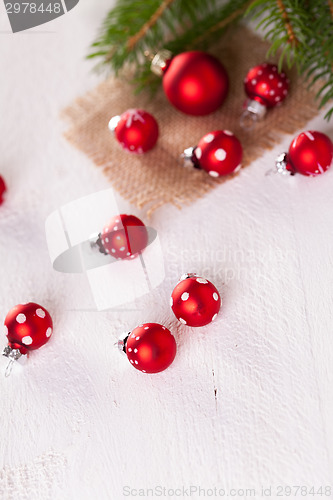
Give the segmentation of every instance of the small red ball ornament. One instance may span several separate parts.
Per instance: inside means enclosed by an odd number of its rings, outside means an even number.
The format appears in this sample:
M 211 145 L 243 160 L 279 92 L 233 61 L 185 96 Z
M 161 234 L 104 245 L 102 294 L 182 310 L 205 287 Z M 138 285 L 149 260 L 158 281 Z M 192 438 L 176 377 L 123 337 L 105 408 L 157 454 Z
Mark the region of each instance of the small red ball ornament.
M 165 327 L 156 323 L 145 323 L 135 328 L 131 333 L 127 334 L 118 342 L 118 346 L 121 351 L 125 352 L 131 364 L 137 369 L 145 373 L 157 373 L 162 371 L 169 367 L 173 361 L 177 351 L 175 339 L 169 330 Z
M 163 77 L 163 87 L 166 95 L 171 104 L 183 113 L 198 116 L 206 115 L 215 111 L 221 106 L 227 95 L 229 87 L 229 81 L 227 73 L 225 69 L 219 60 L 213 56 L 204 52 L 196 51 L 185 52 L 173 57 L 171 52 L 166 50 L 162 50 L 153 58 L 151 68 L 153 72 Z
M 323 133 L 316 131 L 305 131 L 296 137 L 290 145 L 288 153 L 283 153 L 276 159 L 276 168 L 279 173 L 293 175 L 297 173 L 307 176 L 316 176 L 325 173 L 331 166 L 333 158 L 333 144 L 329 137 Z
M 18 305 L 11 309 L 4 320 L 6 334 L 8 339 L 8 346 L 3 350 L 3 355 L 7 356 L 11 361 L 7 368 L 11 368 L 11 363 L 29 352 L 39 348 L 48 342 L 53 332 L 53 325 L 51 317 L 47 310 L 38 304 L 34 303 L 28 303 L 23 305 Z
M 100 244 L 105 253 L 109 254 L 116 258 L 121 259 L 134 258 L 145 249 L 148 243 L 148 234 L 147 229 L 143 222 L 134 215 L 120 214 L 121 215 L 114 216 L 103 229 L 99 238 Z
M 6 185 L 1 175 L 0 176 L 0 205 L 4 202 L 6 190 L 7 190 Z
M 188 274 L 183 276 L 172 292 L 170 303 L 172 309 L 175 315 L 180 322 L 186 325 L 194 327 L 199 327 L 204 326 L 215 320 L 221 306 L 221 298 L 219 293 L 215 286 L 209 281 L 194 274 Z
M 144 153 L 152 149 L 155 145 L 157 141 L 159 133 L 158 123 L 154 117 L 149 113 L 141 109 L 129 109 L 121 115 L 112 117 L 109 123 L 109 129 L 114 133 L 117 140 L 124 149 L 132 153 Z
M 187 148 L 182 155 L 185 160 L 190 162 L 197 168 L 202 168 L 213 177 L 223 176 L 237 172 L 241 167 L 243 151 L 241 143 L 233 133 L 227 130 L 222 131 L 218 130 L 209 133 L 202 137 L 196 147 L 192 148 Z
M 242 123 L 244 124 L 246 119 L 249 118 L 255 121 L 262 118 L 266 113 L 267 109 L 272 108 L 277 105 L 280 105 L 287 96 L 289 89 L 289 80 L 284 72 L 278 73 L 278 67 L 274 64 L 265 63 L 254 67 L 249 71 L 244 81 L 244 89 L 249 99 L 245 102 L 244 106 L 245 110 L 242 117 Z

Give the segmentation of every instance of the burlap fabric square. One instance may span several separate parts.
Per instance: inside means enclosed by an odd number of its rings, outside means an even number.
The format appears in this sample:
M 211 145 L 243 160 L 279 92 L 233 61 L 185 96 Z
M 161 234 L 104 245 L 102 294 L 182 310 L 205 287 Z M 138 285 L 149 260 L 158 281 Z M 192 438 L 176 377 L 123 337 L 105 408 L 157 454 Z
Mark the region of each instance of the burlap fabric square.
M 222 107 L 213 114 L 203 117 L 194 117 L 185 115 L 174 109 L 167 100 L 162 89 L 153 98 L 148 92 L 134 96 L 133 88 L 124 78 L 118 79 L 112 77 L 102 83 L 94 90 L 77 100 L 63 112 L 70 126 L 65 135 L 70 142 L 90 157 L 96 166 L 101 168 L 115 189 L 125 198 L 140 208 L 145 206 L 148 215 L 162 204 L 170 203 L 180 207 L 185 204 L 189 204 L 224 182 L 232 182 L 233 177 L 213 179 L 206 172 L 190 168 L 184 168 L 180 156 L 184 149 L 190 146 L 195 146 L 200 138 L 209 131 L 220 129 L 230 129 L 241 140 L 244 149 L 243 168 L 247 167 L 267 149 L 271 148 L 280 140 L 283 133 L 292 133 L 301 128 L 318 112 L 314 98 L 315 90 L 309 91 L 305 84 L 295 71 L 287 71 L 291 81 L 290 94 L 280 107 L 270 110 L 262 122 L 249 132 L 244 131 L 240 126 L 240 116 L 245 98 L 243 81 L 249 69 L 253 66 L 264 62 L 268 48 L 268 44 L 242 25 L 228 33 L 219 44 L 211 50 L 224 64 L 228 72 L 230 80 L 230 89 L 228 97 Z M 152 113 L 158 121 L 160 128 L 160 136 L 157 146 L 150 152 L 140 156 L 123 151 L 108 129 L 108 123 L 111 117 L 120 114 L 130 108 L 142 108 Z

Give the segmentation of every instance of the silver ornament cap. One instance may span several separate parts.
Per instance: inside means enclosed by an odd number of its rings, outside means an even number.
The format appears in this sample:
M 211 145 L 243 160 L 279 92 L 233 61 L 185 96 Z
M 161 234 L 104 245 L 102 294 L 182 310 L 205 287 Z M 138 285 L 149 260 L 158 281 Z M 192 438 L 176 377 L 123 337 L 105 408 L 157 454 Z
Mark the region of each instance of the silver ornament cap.
M 282 175 L 292 175 L 293 173 L 288 170 L 287 169 L 288 156 L 287 153 L 281 153 L 276 159 L 275 165 L 276 165 L 276 172 Z
M 158 76 L 163 76 L 164 71 L 167 65 L 167 61 L 169 61 L 172 57 L 173 56 L 172 52 L 166 49 L 162 49 L 156 53 L 151 62 L 151 64 L 150 68 L 152 72 Z
M 113 133 L 114 133 L 119 122 L 121 118 L 119 115 L 116 115 L 111 118 L 108 125 L 109 130 Z
M 116 344 L 121 354 L 126 355 L 126 344 L 128 339 L 131 332 L 125 332 L 127 333 L 123 333 L 119 338 L 117 343 Z

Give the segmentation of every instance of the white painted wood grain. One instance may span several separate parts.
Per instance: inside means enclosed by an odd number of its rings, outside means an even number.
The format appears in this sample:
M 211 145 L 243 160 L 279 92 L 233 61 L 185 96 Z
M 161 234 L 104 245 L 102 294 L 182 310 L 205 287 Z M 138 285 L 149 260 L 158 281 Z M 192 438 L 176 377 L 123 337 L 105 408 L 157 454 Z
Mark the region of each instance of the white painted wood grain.
M 133 488 L 180 488 L 192 485 L 204 488 L 255 488 L 259 496 L 262 486 L 293 485 L 321 486 L 333 482 L 332 311 L 333 272 L 332 251 L 333 171 L 318 179 L 265 177 L 276 155 L 288 147 L 290 136 L 238 176 L 183 211 L 164 206 L 153 216 L 152 225 L 158 230 L 165 257 L 167 277 L 163 285 L 126 311 L 100 312 L 77 310 L 91 307 L 91 299 L 85 278 L 54 273 L 50 265 L 44 237 L 44 222 L 48 214 L 66 202 L 107 187 L 106 181 L 84 156 L 72 148 L 61 138 L 62 124 L 57 114 L 67 103 L 96 84 L 98 78 L 88 70 L 92 66 L 83 58 L 110 1 L 97 2 L 81 2 L 71 13 L 34 33 L 0 34 L 3 49 L 0 53 L 1 169 L 9 184 L 9 199 L 0 212 L 1 320 L 12 305 L 30 300 L 42 303 L 54 313 L 55 333 L 48 347 L 32 354 L 26 366 L 8 379 L 1 377 L 0 497 L 4 499 L 122 499 L 124 485 Z M 150 377 L 136 371 L 112 347 L 119 333 L 144 321 L 163 322 L 177 334 L 178 355 L 170 370 Z M 223 312 L 212 326 L 196 330 L 177 324 L 168 306 L 170 292 L 183 271 L 195 271 L 213 280 L 223 296 Z M 308 126 L 333 134 L 332 128 L 319 117 Z M 0 30 L 8 31 L 8 22 L 0 11 Z

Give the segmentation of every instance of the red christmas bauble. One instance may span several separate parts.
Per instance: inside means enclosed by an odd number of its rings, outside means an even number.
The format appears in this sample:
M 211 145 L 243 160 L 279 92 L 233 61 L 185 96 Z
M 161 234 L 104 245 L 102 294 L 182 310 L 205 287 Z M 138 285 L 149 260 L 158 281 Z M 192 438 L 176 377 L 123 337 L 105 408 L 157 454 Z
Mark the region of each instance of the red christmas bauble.
M 227 130 L 223 131 L 219 130 L 208 133 L 201 138 L 196 148 L 194 149 L 192 161 L 201 168 L 208 172 L 210 176 L 217 177 L 227 175 L 236 172 L 241 168 L 241 164 L 243 151 L 241 143 L 233 133 Z
M 221 300 L 219 292 L 211 282 L 194 274 L 190 274 L 184 276 L 174 289 L 171 296 L 170 303 L 172 309 L 175 315 L 180 322 L 186 325 L 194 327 L 199 327 L 204 326 L 215 320 L 221 306 Z
M 148 243 L 148 234 L 147 229 L 143 222 L 134 215 L 120 214 L 121 215 L 114 216 L 103 229 L 100 236 L 101 242 L 105 252 L 119 259 L 133 258 L 145 249 Z
M 137 369 L 145 373 L 155 373 L 163 371 L 170 366 L 174 359 L 176 354 L 176 344 L 175 339 L 169 330 L 165 327 L 156 323 L 146 323 L 135 328 L 127 338 L 125 350 L 128 358 L 132 365 Z
M 152 149 L 155 145 L 158 139 L 159 131 L 158 124 L 155 118 L 149 113 L 141 109 L 129 109 L 119 117 L 114 117 L 110 120 L 109 127 L 115 133 L 115 137 L 124 149 L 132 153 L 144 153 Z
M 329 169 L 332 163 L 333 155 L 333 144 L 329 137 L 323 133 L 316 131 L 304 131 L 294 139 L 291 144 L 285 159 L 286 161 L 285 166 L 286 170 L 293 174 L 298 173 L 307 176 L 314 176 L 322 174 Z
M 8 344 L 11 349 L 18 349 L 21 354 L 25 354 L 29 351 L 37 349 L 47 343 L 51 336 L 53 329 L 53 325 L 51 317 L 47 310 L 43 307 L 35 303 L 29 303 L 22 305 L 18 305 L 11 309 L 7 315 L 4 322 L 7 336 L 8 338 Z
M 0 176 L 0 205 L 4 202 L 4 198 L 6 191 L 7 190 L 6 185 L 1 175 Z
M 261 104 L 268 108 L 271 108 L 281 103 L 287 96 L 289 88 L 289 80 L 284 72 L 278 73 L 278 67 L 274 64 L 265 63 L 254 67 L 249 71 L 244 81 L 244 86 L 247 96 L 252 100 L 258 101 Z
M 172 58 L 170 62 L 166 65 L 163 78 L 163 87 L 166 95 L 171 104 L 184 113 L 191 115 L 199 116 L 208 114 L 218 109 L 222 104 L 227 96 L 229 85 L 228 75 L 225 69 L 218 59 L 204 52 L 196 51 L 191 51 L 179 54 Z

